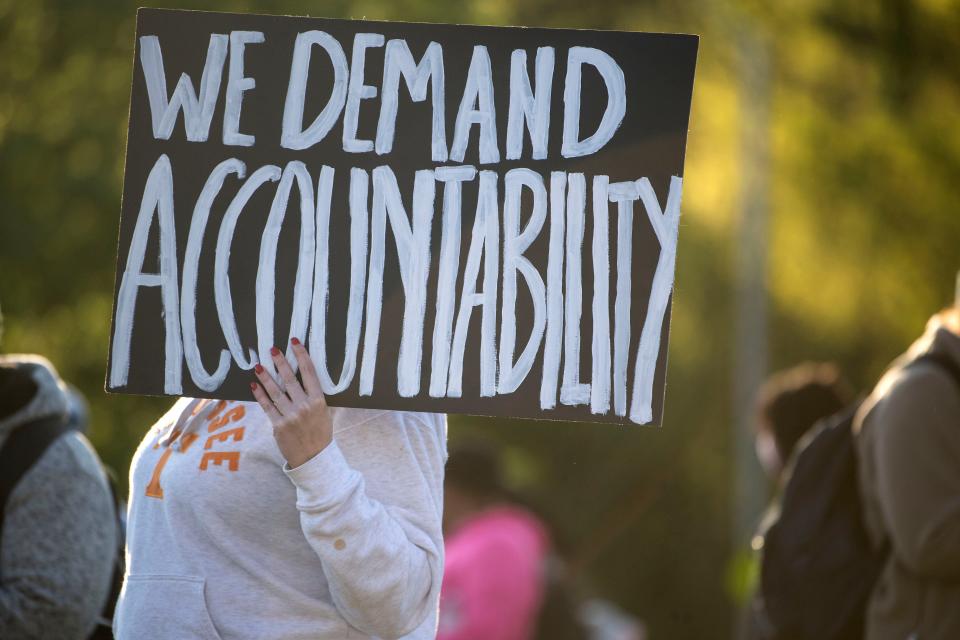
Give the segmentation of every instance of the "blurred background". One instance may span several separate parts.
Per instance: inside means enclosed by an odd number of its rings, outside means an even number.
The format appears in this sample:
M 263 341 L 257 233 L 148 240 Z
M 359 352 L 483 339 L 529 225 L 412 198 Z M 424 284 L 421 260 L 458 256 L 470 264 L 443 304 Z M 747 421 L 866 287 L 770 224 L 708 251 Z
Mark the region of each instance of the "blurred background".
M 92 418 L 91 439 L 125 486 L 129 459 L 143 431 L 170 404 L 168 399 L 104 395 L 103 386 L 111 308 L 136 10 L 139 5 L 332 17 L 697 33 L 701 41 L 689 136 L 664 421 L 662 429 L 450 417 L 450 439 L 481 437 L 501 445 L 510 483 L 535 499 L 556 524 L 559 543 L 581 587 L 644 620 L 651 638 L 690 639 L 735 637 L 739 604 L 752 578 L 746 547 L 769 492 L 753 451 L 753 393 L 767 372 L 807 359 L 837 360 L 858 389 L 866 392 L 892 358 L 920 333 L 928 316 L 952 300 L 960 234 L 960 55 L 960 3 L 943 0 L 796 0 L 778 3 L 665 0 L 433 0 L 122 2 L 116 0 L 0 0 L 0 302 L 7 320 L 2 351 L 43 353 L 88 397 Z

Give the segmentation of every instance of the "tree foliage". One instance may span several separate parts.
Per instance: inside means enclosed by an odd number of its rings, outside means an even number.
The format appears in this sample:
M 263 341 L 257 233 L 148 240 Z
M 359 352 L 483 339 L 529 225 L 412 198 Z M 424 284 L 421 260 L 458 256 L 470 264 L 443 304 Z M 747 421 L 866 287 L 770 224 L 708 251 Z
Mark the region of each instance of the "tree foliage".
M 503 444 L 513 480 L 538 498 L 555 520 L 562 547 L 591 588 L 647 620 L 654 638 L 721 638 L 732 627 L 735 608 L 725 588 L 725 571 L 736 543 L 729 534 L 732 504 L 731 409 L 736 255 L 744 249 L 737 230 L 743 206 L 745 134 L 760 135 L 768 147 L 763 176 L 768 198 L 766 294 L 770 311 L 768 348 L 774 368 L 807 358 L 837 359 L 864 390 L 878 377 L 885 363 L 919 333 L 927 316 L 950 301 L 960 233 L 960 129 L 952 125 L 960 106 L 960 6 L 946 0 L 800 0 L 784 3 L 682 1 L 470 0 L 459 3 L 419 0 L 168 2 L 162 6 L 379 19 L 694 32 L 702 36 L 685 175 L 684 208 L 673 311 L 665 424 L 660 430 L 451 417 L 451 439 L 478 432 Z M 92 439 L 106 461 L 124 476 L 137 441 L 170 400 L 106 395 L 102 392 L 109 331 L 136 5 L 116 0 L 0 0 L 0 300 L 7 318 L 3 351 L 44 353 L 88 397 L 92 410 Z M 749 64 L 741 45 L 746 37 L 770 59 L 767 124 L 750 121 Z

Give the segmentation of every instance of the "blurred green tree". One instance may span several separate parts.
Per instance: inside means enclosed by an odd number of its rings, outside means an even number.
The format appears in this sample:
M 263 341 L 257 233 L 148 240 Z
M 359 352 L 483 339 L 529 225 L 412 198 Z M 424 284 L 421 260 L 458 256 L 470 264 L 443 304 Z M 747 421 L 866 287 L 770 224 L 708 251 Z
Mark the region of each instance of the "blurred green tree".
M 702 38 L 688 150 L 685 199 L 672 323 L 668 391 L 663 429 L 625 428 L 451 417 L 451 439 L 478 431 L 504 445 L 511 477 L 552 515 L 566 553 L 591 588 L 645 619 L 654 638 L 689 639 L 728 637 L 736 612 L 725 578 L 732 551 L 741 541 L 731 539 L 732 481 L 731 413 L 734 272 L 743 179 L 740 141 L 746 123 L 735 39 L 744 28 L 768 47 L 772 64 L 769 131 L 769 195 L 766 291 L 770 312 L 768 352 L 774 369 L 808 358 L 837 360 L 865 391 L 885 366 L 920 331 L 927 316 L 950 301 L 960 227 L 960 130 L 951 126 L 960 105 L 960 6 L 947 0 L 800 0 L 790 3 L 607 0 L 588 4 L 578 0 L 387 0 L 168 2 L 147 5 L 360 18 L 701 33 Z M 102 391 L 109 328 L 136 5 L 118 0 L 0 0 L 0 298 L 8 321 L 3 350 L 45 353 L 91 400 L 94 444 L 122 477 L 143 430 L 170 404 L 168 399 L 107 396 Z

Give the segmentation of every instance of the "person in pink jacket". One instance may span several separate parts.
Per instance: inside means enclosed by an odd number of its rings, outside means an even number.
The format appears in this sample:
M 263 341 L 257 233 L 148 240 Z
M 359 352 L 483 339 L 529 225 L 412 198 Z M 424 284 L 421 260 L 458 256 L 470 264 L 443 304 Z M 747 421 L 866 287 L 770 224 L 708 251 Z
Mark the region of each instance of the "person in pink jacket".
M 452 451 L 446 471 L 444 520 L 446 561 L 440 599 L 440 620 L 437 640 L 527 640 L 535 635 L 537 619 L 544 596 L 547 558 L 550 548 L 546 527 L 535 515 L 508 500 L 501 488 L 496 458 L 492 453 L 478 446 Z

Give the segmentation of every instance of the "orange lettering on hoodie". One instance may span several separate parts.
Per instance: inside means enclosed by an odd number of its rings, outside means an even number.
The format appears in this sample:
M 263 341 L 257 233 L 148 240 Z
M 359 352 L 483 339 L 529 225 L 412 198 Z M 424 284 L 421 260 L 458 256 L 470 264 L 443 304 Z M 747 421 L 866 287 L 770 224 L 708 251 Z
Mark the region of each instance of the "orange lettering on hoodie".
M 216 466 L 222 466 L 223 462 L 227 462 L 227 466 L 230 471 L 237 471 L 239 467 L 240 452 L 236 451 L 210 451 L 204 453 L 201 459 L 199 467 L 201 471 L 207 470 L 208 466 L 211 462 Z
M 241 426 L 217 433 L 207 438 L 204 447 L 205 451 L 211 448 L 214 441 L 225 442 L 232 437 L 234 441 L 242 441 L 245 429 L 245 428 Z
M 159 458 L 145 492 L 145 496 L 161 499 L 163 499 L 164 495 L 160 480 L 162 472 L 171 454 L 176 450 L 181 453 L 185 453 L 188 449 L 199 437 L 197 434 L 191 433 L 184 435 L 179 441 L 178 447 L 175 449 L 172 443 L 177 442 L 178 437 L 181 432 L 179 430 L 172 433 L 170 439 L 171 443 L 167 445 L 165 450 Z M 158 449 L 160 437 L 154 447 Z
M 151 479 L 146 488 L 145 495 L 152 498 L 163 499 L 164 495 L 162 487 L 160 483 L 160 476 L 173 450 L 169 445 L 161 455 L 154 469 Z
M 206 418 L 207 422 L 215 420 L 223 409 L 228 405 L 228 401 L 219 400 L 214 408 Z M 202 407 L 202 405 L 198 405 L 198 407 L 194 413 L 197 414 Z
M 199 439 L 199 435 L 192 433 L 184 435 L 180 440 L 179 449 L 179 453 L 185 453 L 192 443 Z
M 231 422 L 235 422 L 241 420 L 245 415 L 245 408 L 241 405 L 233 408 L 212 422 L 208 427 L 208 432 L 211 433 Z

